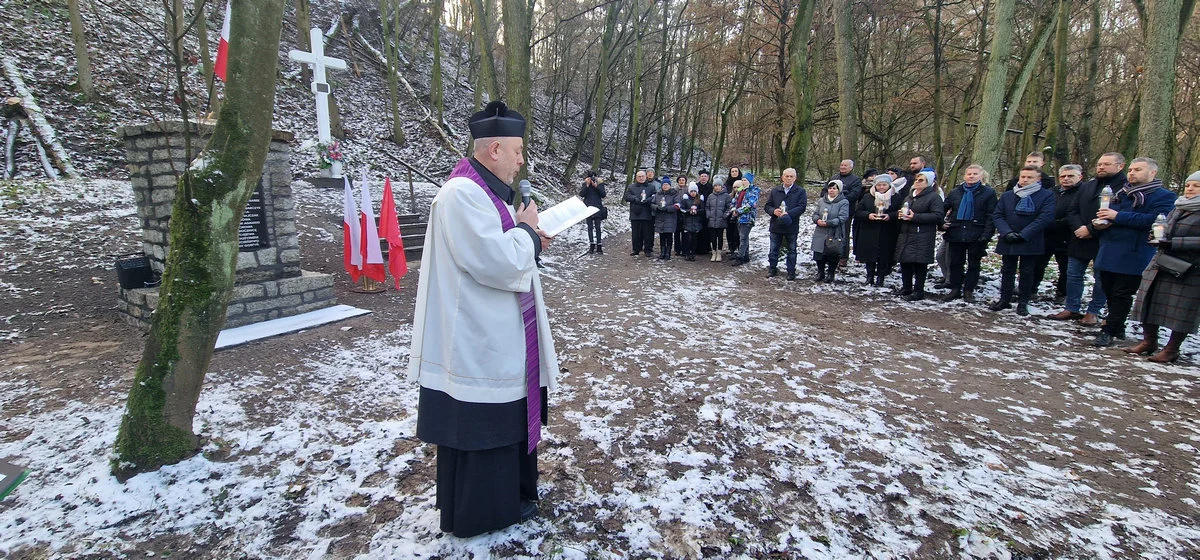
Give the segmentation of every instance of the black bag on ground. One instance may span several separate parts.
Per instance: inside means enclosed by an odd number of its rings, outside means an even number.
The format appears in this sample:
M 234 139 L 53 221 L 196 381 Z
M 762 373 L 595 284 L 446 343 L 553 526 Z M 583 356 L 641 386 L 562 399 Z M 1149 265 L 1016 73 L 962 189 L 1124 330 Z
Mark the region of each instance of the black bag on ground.
M 125 290 L 145 288 L 148 282 L 153 281 L 153 274 L 148 257 L 139 253 L 135 253 L 116 258 L 116 264 L 119 286 Z

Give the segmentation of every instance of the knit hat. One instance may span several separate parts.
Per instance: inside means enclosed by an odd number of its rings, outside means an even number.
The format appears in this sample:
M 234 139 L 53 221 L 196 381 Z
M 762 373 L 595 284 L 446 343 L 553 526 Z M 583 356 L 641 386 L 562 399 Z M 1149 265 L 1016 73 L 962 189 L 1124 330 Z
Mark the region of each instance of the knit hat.
M 836 185 L 840 194 L 844 189 L 844 183 L 840 180 L 834 179 L 836 180 L 831 180 L 827 182 L 823 194 L 827 193 L 828 187 L 831 185 Z
M 933 170 L 924 170 L 919 172 L 919 174 L 925 176 L 929 187 L 935 186 L 936 174 Z
M 687 186 L 688 193 L 693 192 L 698 192 L 698 186 L 696 182 L 689 182 Z
M 1188 182 L 1200 182 L 1200 171 L 1196 171 L 1187 177 L 1185 184 Z
M 886 173 L 883 173 L 876 176 L 873 182 L 872 186 L 884 183 L 890 186 L 894 183 L 890 175 Z

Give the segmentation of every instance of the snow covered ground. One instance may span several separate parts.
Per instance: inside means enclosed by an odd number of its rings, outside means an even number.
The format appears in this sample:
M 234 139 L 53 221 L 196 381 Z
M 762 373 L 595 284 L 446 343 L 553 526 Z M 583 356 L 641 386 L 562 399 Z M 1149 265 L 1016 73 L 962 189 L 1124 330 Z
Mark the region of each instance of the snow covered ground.
M 607 256 L 581 258 L 587 234 L 575 227 L 555 242 L 543 273 L 564 373 L 541 451 L 542 518 L 466 541 L 440 534 L 434 502 L 432 449 L 414 439 L 416 389 L 404 379 L 411 328 L 366 317 L 316 330 L 304 345 L 286 336 L 217 354 L 198 407 L 195 427 L 207 440 L 203 454 L 121 484 L 107 474 L 112 445 L 133 366 L 126 362 L 82 392 L 49 387 L 46 365 L 7 357 L 0 362 L 0 456 L 33 468 L 34 475 L 0 505 L 0 553 L 21 557 L 142 557 L 152 553 L 175 558 L 428 558 L 973 557 L 1193 558 L 1200 549 L 1200 488 L 1197 345 L 1189 341 L 1190 362 L 1164 366 L 1085 346 L 1088 332 L 1063 323 L 993 314 L 978 306 L 901 303 L 852 276 L 844 285 L 764 279 L 765 226 L 754 228 L 755 265 L 733 269 L 722 263 L 672 261 L 669 265 L 627 256 L 621 205 L 613 202 Z M 63 245 L 41 218 L 70 201 L 78 216 L 70 229 L 129 228 L 136 218 L 118 183 L 47 187 L 42 198 L 0 208 L 0 218 L 22 225 L 27 241 L 5 252 L 6 297 L 33 297 L 22 278 L 32 255 L 45 251 L 58 267 L 102 267 L 108 260 Z M 302 246 L 340 243 L 324 223 L 340 218 L 340 193 L 296 184 Z M 136 351 L 141 340 L 132 332 L 121 343 Z M 23 345 L 38 344 L 38 333 L 22 333 Z M 62 375 L 72 375 L 72 364 L 57 360 Z

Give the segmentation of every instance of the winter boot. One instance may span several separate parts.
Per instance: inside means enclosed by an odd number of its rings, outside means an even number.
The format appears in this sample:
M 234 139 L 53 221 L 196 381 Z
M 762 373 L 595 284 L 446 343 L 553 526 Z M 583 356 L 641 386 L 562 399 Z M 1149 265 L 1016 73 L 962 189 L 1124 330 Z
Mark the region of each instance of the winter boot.
M 963 301 L 971 304 L 976 303 L 976 298 L 973 291 L 969 290 L 964 290 L 962 296 Z
M 826 283 L 833 283 L 835 279 L 835 275 L 837 268 L 837 264 L 833 262 L 826 273 L 824 281 Z
M 590 244 L 589 247 L 587 254 L 592 255 L 590 254 L 595 254 L 596 250 L 596 245 L 594 244 Z
M 1172 331 L 1171 336 L 1166 346 L 1159 352 L 1148 359 L 1157 363 L 1167 363 L 1176 361 L 1179 357 L 1180 353 L 1180 348 L 1188 333 L 1184 332 L 1178 332 Z
M 1135 345 L 1121 349 L 1127 353 L 1141 355 L 1153 355 L 1158 349 L 1158 326 L 1147 325 L 1143 325 L 1143 340 Z
M 596 246 L 596 254 L 601 255 L 603 254 L 602 244 L 597 243 Z
M 817 264 L 817 274 L 814 280 L 816 282 L 824 282 L 826 273 L 825 270 L 826 267 L 824 261 L 818 261 Z

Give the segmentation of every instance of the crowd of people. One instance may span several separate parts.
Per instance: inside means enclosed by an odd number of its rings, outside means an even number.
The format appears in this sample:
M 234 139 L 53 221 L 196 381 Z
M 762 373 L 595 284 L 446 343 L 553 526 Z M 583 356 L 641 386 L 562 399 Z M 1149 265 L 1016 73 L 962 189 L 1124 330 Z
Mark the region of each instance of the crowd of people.
M 694 181 L 683 175 L 655 177 L 655 169 L 639 170 L 621 197 L 629 206 L 633 255 L 668 261 L 674 255 L 690 261 L 705 253 L 715 262 L 729 256 L 734 267 L 750 262 L 749 236 L 761 209 L 769 218 L 768 278 L 779 276 L 781 258 L 788 282 L 796 280 L 797 243 L 801 219 L 813 222 L 810 250 L 817 269 L 813 281 L 831 283 L 852 258 L 863 265 L 866 283 L 881 287 L 897 267 L 901 278 L 894 294 L 910 302 L 936 298 L 927 289 L 930 267 L 937 265 L 942 278 L 931 287 L 944 291 L 936 300 L 976 303 L 983 260 L 995 238 L 994 251 L 1001 256 L 999 298 L 987 305 L 994 313 L 1014 308 L 1017 315 L 1025 316 L 1052 259 L 1058 266 L 1052 299 L 1064 309 L 1045 317 L 1100 328 L 1092 344 L 1103 348 L 1125 338 L 1129 316 L 1143 324 L 1144 340 L 1125 349 L 1160 363 L 1177 360 L 1183 339 L 1200 324 L 1200 171 L 1188 177 L 1182 197 L 1163 187 L 1155 160 L 1137 157 L 1128 164 L 1121 153 L 1106 153 L 1097 160 L 1093 178 L 1085 181 L 1082 165 L 1062 165 L 1054 177 L 1044 172 L 1045 156 L 1034 151 L 1000 193 L 991 185 L 988 172 L 979 165 L 967 165 L 958 184 L 945 189 L 923 156 L 911 157 L 907 170 L 896 167 L 856 175 L 854 162 L 845 159 L 811 202 L 794 169 L 784 169 L 778 184 L 764 194 L 751 175 L 733 166 L 723 182 L 714 182 L 708 170 L 701 170 Z M 585 179 L 580 195 L 588 205 L 602 207 L 607 191 L 592 173 Z M 589 219 L 589 253 L 603 253 L 599 217 Z M 1085 276 L 1090 264 L 1094 280 L 1090 297 L 1084 306 Z M 1160 326 L 1172 331 L 1168 343 L 1160 349 L 1158 336 Z

